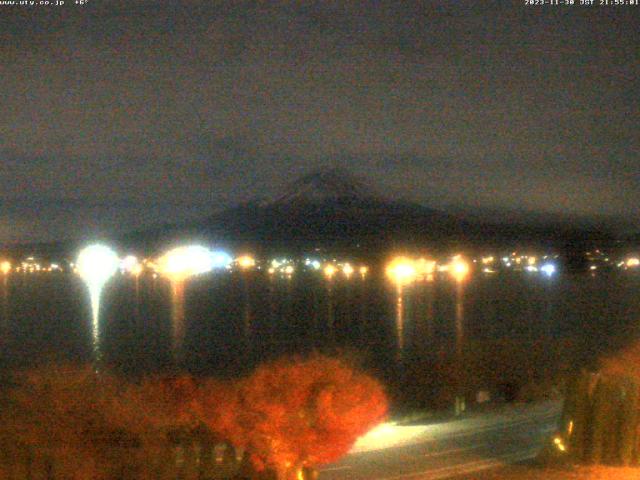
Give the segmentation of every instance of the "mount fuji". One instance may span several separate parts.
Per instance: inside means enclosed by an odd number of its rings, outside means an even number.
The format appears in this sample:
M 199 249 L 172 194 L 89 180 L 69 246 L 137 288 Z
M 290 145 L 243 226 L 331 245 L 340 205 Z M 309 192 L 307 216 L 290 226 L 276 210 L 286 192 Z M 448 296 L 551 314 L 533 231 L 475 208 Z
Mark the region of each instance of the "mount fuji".
M 281 193 L 268 200 L 251 201 L 217 213 L 201 220 L 177 226 L 167 226 L 130 235 L 126 242 L 142 243 L 148 248 L 187 237 L 236 246 L 284 251 L 294 248 L 301 250 L 319 247 L 376 249 L 381 248 L 423 246 L 446 249 L 454 246 L 543 245 L 564 247 L 569 241 L 590 239 L 592 233 L 577 229 L 567 224 L 553 223 L 547 224 L 519 222 L 515 223 L 472 220 L 467 216 L 448 213 L 415 203 L 388 199 L 362 180 L 342 168 L 319 169 L 291 182 Z

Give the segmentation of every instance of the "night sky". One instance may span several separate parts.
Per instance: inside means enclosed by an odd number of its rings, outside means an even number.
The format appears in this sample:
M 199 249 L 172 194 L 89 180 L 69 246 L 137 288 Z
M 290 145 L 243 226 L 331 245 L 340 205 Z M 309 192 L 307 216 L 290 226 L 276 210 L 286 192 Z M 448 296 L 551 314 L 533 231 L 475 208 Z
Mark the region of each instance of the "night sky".
M 295 177 L 324 166 L 344 166 L 387 195 L 450 210 L 557 213 L 637 222 L 640 218 L 640 7 L 526 7 L 523 2 L 478 2 L 252 2 L 138 1 L 123 2 L 91 0 L 86 7 L 0 7 L 0 242 L 46 240 L 114 229 L 121 230 L 201 215 L 256 197 L 269 198 Z

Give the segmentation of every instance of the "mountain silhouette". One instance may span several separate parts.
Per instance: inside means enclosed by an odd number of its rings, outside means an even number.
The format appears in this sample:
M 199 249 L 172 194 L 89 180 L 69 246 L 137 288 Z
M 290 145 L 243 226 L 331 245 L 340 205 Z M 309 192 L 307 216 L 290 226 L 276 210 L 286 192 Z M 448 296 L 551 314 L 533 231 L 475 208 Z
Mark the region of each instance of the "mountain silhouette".
M 334 167 L 335 168 L 322 169 L 314 171 L 289 184 L 284 191 L 273 203 L 278 204 L 289 204 L 298 202 L 311 203 L 319 203 L 335 201 L 355 201 L 378 200 L 382 198 L 368 185 L 345 169 Z
M 293 181 L 270 200 L 252 201 L 221 211 L 201 220 L 180 225 L 166 226 L 140 232 L 127 237 L 130 242 L 142 243 L 145 249 L 186 238 L 201 239 L 231 246 L 245 245 L 255 249 L 287 251 L 294 249 L 305 250 L 318 247 L 349 249 L 357 247 L 364 249 L 419 246 L 445 250 L 452 247 L 479 246 L 557 246 L 564 249 L 568 244 L 588 244 L 592 239 L 610 240 L 606 234 L 582 230 L 563 223 L 544 224 L 522 221 L 517 223 L 476 221 L 411 202 L 387 199 L 358 177 L 339 167 L 313 171 Z

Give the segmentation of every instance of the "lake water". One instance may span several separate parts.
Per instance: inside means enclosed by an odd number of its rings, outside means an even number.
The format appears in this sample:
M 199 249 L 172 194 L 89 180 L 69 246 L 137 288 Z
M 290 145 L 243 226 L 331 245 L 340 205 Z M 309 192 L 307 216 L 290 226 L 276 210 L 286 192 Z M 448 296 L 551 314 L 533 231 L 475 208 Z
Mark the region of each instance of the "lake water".
M 94 331 L 86 288 L 77 276 L 63 273 L 33 274 L 11 274 L 1 288 L 0 331 L 0 369 L 36 366 L 47 361 L 100 362 L 131 375 L 179 369 L 198 374 L 233 376 L 247 371 L 259 362 L 285 354 L 319 351 L 347 354 L 388 384 L 393 395 L 417 406 L 437 402 L 441 385 L 454 383 L 467 391 L 549 378 L 567 369 L 594 361 L 599 356 L 615 350 L 640 337 L 640 276 L 625 271 L 593 276 L 586 274 L 559 274 L 553 277 L 524 273 L 474 274 L 461 286 L 446 277 L 403 287 L 401 291 L 384 279 L 382 272 L 372 272 L 366 277 L 338 278 L 328 281 L 318 273 L 295 273 L 290 279 L 254 271 L 217 273 L 192 279 L 184 286 L 184 318 L 176 316 L 169 284 L 161 278 L 115 276 L 104 290 L 99 323 Z

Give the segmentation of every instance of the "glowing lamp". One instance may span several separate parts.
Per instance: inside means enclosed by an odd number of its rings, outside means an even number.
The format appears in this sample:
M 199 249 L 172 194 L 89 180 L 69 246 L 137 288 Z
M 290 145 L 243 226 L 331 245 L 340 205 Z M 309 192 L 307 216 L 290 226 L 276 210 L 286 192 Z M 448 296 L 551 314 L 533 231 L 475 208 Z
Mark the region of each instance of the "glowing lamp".
M 455 256 L 449 266 L 449 272 L 454 279 L 459 282 L 463 281 L 466 278 L 470 271 L 469 264 L 465 261 L 459 256 Z
M 396 257 L 387 265 L 386 272 L 387 276 L 393 281 L 399 285 L 407 284 L 413 282 L 416 276 L 416 270 L 414 261 L 405 257 Z
M 89 289 L 95 331 L 97 329 L 99 308 L 101 291 L 106 283 L 117 271 L 120 263 L 117 255 L 113 250 L 106 246 L 99 244 L 94 244 L 83 249 L 79 254 L 76 264 L 76 270 Z
M 364 266 L 362 266 L 359 268 L 359 272 L 362 277 L 366 276 L 366 275 L 368 272 L 368 267 Z
M 231 259 L 225 254 L 229 261 L 227 262 L 227 258 L 222 258 L 222 254 L 212 252 L 201 246 L 194 245 L 174 248 L 158 259 L 157 264 L 157 268 L 159 272 L 172 281 L 182 281 L 190 277 L 208 272 L 222 265 L 226 266 L 230 263 Z
M 8 275 L 6 274 L 10 273 L 12 267 L 10 262 L 8 261 L 4 261 L 0 263 L 0 271 L 1 271 L 3 275 Z
M 256 263 L 255 259 L 252 257 L 248 255 L 244 255 L 237 258 L 236 262 L 241 269 L 250 269 L 255 267 Z
M 417 274 L 422 278 L 427 278 L 434 273 L 436 266 L 436 262 L 431 260 L 427 260 L 422 257 L 415 262 L 415 266 Z
M 331 264 L 328 264 L 324 267 L 323 272 L 324 274 L 327 279 L 331 279 L 335 274 L 337 270 L 335 266 Z
M 629 269 L 630 268 L 636 267 L 640 265 L 640 259 L 635 257 L 633 257 L 628 259 L 627 258 L 626 265 Z
M 229 268 L 232 262 L 231 256 L 227 253 L 223 251 L 214 251 L 210 253 L 212 264 L 212 268 L 215 269 Z M 197 248 L 203 248 L 202 246 Z
M 97 244 L 84 248 L 79 255 L 76 264 L 77 271 L 80 276 L 89 286 L 96 285 L 103 286 L 116 272 L 120 263 L 116 253 L 107 246 Z
M 353 274 L 354 270 L 352 266 L 348 263 L 347 263 L 343 265 L 342 270 L 345 276 L 348 278 Z
M 141 270 L 139 270 L 140 264 L 137 258 L 133 255 L 128 255 L 121 261 L 120 268 L 124 272 L 136 275 L 135 271 L 139 269 L 138 274 L 139 274 Z
M 133 266 L 132 266 L 130 270 L 130 272 L 133 276 L 137 277 L 141 274 L 143 270 L 143 266 L 141 264 L 137 264 Z
M 556 273 L 556 266 L 550 263 L 545 263 L 547 264 L 542 265 L 539 270 L 549 277 Z

